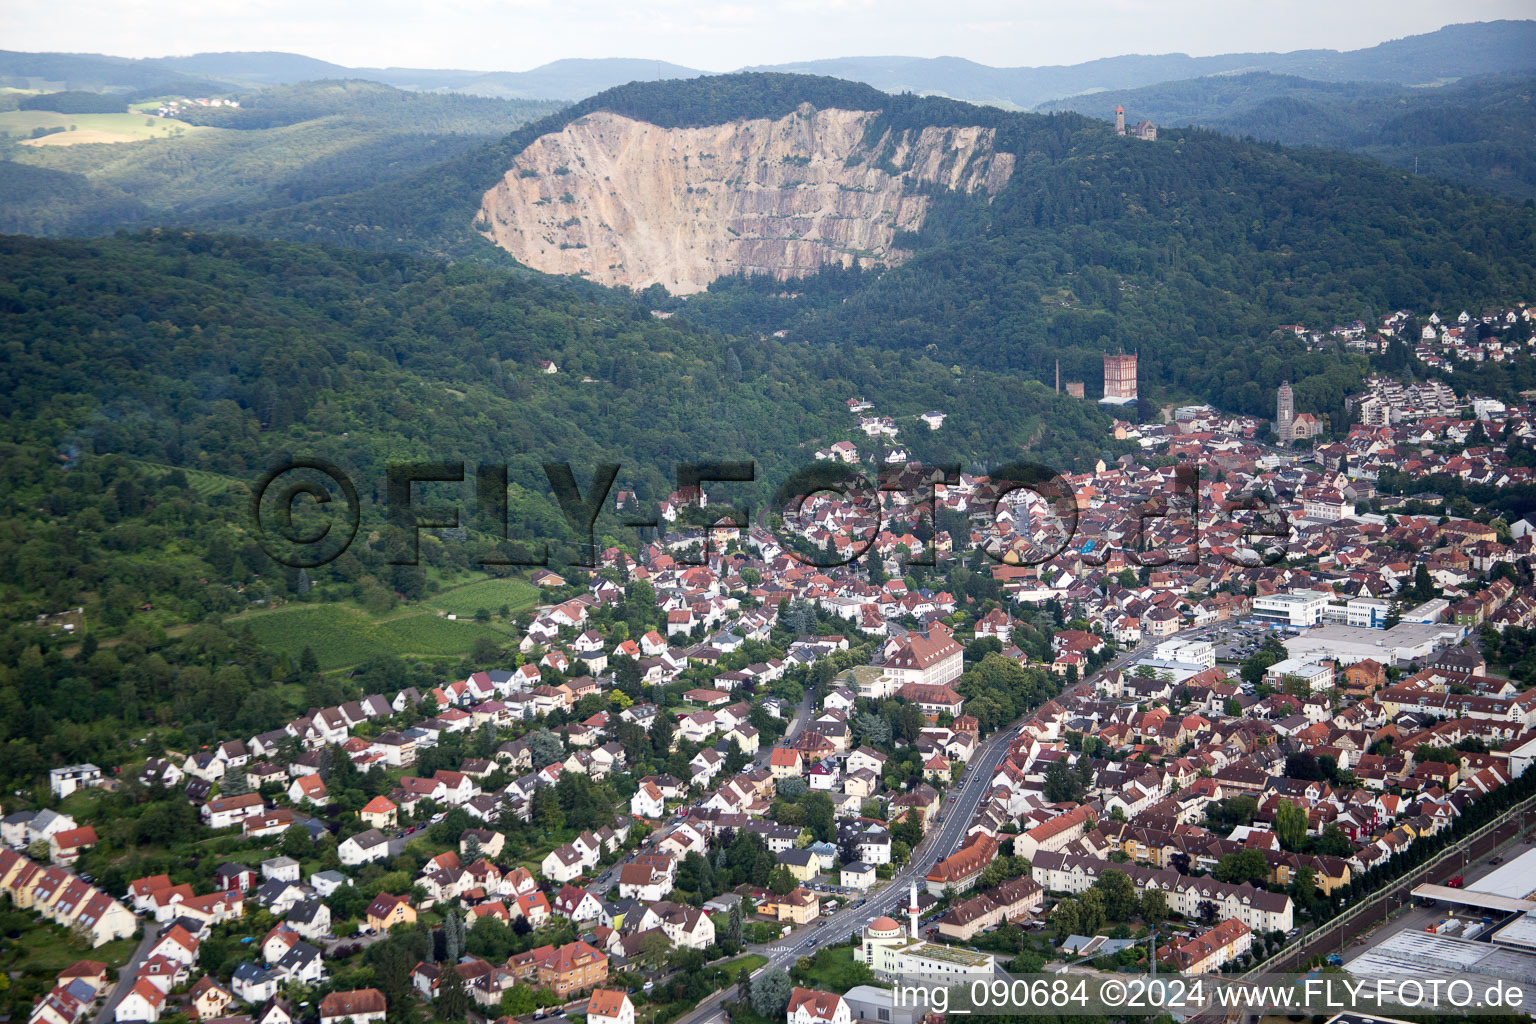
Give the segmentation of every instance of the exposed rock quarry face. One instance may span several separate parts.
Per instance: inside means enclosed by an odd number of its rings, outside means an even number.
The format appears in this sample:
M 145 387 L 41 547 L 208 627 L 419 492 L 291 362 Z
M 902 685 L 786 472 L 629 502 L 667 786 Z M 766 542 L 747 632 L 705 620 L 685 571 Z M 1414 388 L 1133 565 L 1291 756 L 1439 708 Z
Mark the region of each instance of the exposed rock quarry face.
M 675 294 L 701 291 L 715 278 L 740 271 L 790 278 L 830 265 L 867 267 L 896 264 L 909 254 L 893 247 L 896 232 L 920 228 L 927 211 L 928 197 L 914 193 L 924 185 L 995 196 L 1013 172 L 1014 155 L 994 150 L 993 130 L 979 127 L 928 128 L 884 135 L 869 146 L 863 137 L 876 112 L 812 108 L 807 104 L 780 120 L 748 120 L 700 128 L 668 129 L 605 112 L 594 113 L 534 142 L 516 158 L 502 181 L 485 194 L 474 226 L 488 238 L 530 267 L 556 274 L 582 274 L 600 283 L 642 288 L 658 282 Z

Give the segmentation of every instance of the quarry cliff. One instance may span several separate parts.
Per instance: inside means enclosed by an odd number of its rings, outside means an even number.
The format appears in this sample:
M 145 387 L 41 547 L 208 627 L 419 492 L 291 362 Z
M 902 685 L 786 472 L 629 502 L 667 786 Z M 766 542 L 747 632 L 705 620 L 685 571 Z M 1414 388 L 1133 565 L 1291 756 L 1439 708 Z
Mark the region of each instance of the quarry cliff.
M 548 273 L 582 275 L 602 284 L 641 288 L 658 283 L 675 293 L 697 293 L 718 277 L 739 272 L 791 278 L 828 266 L 893 266 L 909 254 L 896 246 L 897 235 L 922 227 L 934 188 L 991 197 L 1006 185 L 1014 169 L 1014 155 L 995 150 L 993 129 L 961 126 L 897 131 L 876 129 L 878 111 L 815 108 L 804 104 L 784 118 L 740 120 L 713 126 L 666 128 L 606 111 L 590 113 L 530 143 L 482 198 L 474 228 L 521 262 Z

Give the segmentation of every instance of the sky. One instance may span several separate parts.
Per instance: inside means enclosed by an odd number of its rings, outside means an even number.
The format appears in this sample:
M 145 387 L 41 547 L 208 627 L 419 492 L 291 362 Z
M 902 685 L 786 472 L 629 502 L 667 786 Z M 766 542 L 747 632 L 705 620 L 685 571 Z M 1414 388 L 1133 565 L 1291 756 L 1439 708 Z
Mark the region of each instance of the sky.
M 1013 0 L 451 0 L 53 0 L 49 3 L 0 3 L 0 45 L 9 50 L 85 52 L 140 57 L 232 50 L 284 50 L 348 65 L 520 71 L 563 57 L 642 57 L 712 71 L 833 57 L 870 55 L 957 56 L 996 66 L 1067 64 L 1116 55 L 1182 52 L 1197 56 L 1240 51 L 1282 51 L 1313 48 L 1354 49 L 1460 22 L 1536 17 L 1536 0 L 1099 0 L 1093 2 Z

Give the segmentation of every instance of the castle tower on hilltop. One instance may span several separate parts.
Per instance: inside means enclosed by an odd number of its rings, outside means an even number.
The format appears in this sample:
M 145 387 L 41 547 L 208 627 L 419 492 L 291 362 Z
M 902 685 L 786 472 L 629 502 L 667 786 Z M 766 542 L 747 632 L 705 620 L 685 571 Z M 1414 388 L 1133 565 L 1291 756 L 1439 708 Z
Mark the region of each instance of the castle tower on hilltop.
M 1274 432 L 1281 441 L 1291 441 L 1294 431 L 1295 416 L 1294 401 L 1294 395 L 1288 381 L 1283 381 L 1278 390 Z
M 1104 358 L 1104 385 L 1102 402 L 1106 404 L 1124 405 L 1134 403 L 1137 399 L 1137 354 L 1113 354 L 1105 353 Z
M 1115 133 L 1120 136 L 1128 136 L 1147 141 L 1155 141 L 1157 137 L 1157 126 L 1148 120 L 1143 119 L 1128 129 L 1126 123 L 1126 118 L 1123 106 L 1117 105 L 1115 112 Z

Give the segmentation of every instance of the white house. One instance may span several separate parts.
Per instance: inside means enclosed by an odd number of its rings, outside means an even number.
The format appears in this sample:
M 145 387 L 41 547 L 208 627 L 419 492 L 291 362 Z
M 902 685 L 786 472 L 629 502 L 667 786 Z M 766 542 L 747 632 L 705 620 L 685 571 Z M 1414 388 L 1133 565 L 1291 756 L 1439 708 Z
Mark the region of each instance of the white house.
M 604 989 L 598 988 L 593 991 L 586 1008 L 586 1019 L 589 1024 L 635 1024 L 635 1008 L 627 993 L 621 990 Z
M 51 793 L 62 800 L 72 794 L 76 789 L 97 786 L 102 782 L 102 773 L 99 767 L 90 762 L 66 767 L 51 769 L 49 775 Z
M 343 866 L 352 867 L 387 858 L 389 854 L 389 846 L 387 838 L 377 829 L 370 829 L 349 837 L 338 846 L 338 857 Z
M 851 1013 L 848 1003 L 840 995 L 818 990 L 795 987 L 786 1010 L 787 1024 L 851 1024 Z
M 157 987 L 146 980 L 141 979 L 136 981 L 125 997 L 118 1004 L 115 1011 L 115 1020 L 119 1022 L 154 1022 L 159 1020 L 166 1002 L 166 994 Z

